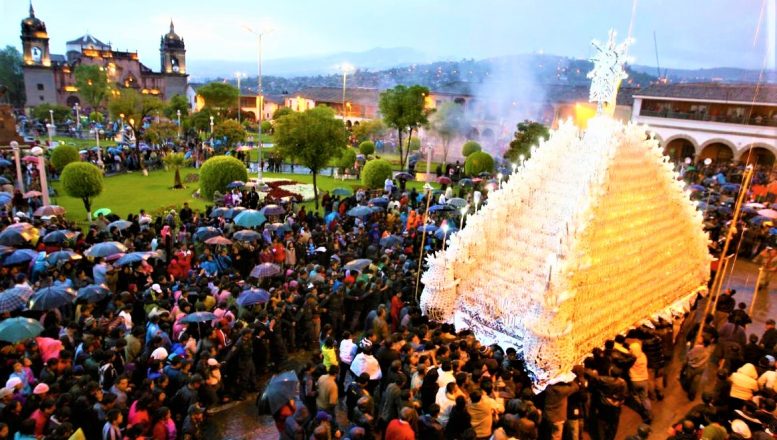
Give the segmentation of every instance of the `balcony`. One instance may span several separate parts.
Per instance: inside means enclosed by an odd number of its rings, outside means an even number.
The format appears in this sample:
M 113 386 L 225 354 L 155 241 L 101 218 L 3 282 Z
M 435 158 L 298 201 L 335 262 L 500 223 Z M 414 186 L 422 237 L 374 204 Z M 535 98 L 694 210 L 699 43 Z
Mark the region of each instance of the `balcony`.
M 713 116 L 706 113 L 684 112 L 671 111 L 667 110 L 656 111 L 641 109 L 640 116 L 647 117 L 653 117 L 673 119 L 701 121 L 746 125 L 770 127 L 777 127 L 777 117 L 771 119 L 760 116 L 755 116 L 748 119 L 742 116 L 733 116 L 719 115 Z

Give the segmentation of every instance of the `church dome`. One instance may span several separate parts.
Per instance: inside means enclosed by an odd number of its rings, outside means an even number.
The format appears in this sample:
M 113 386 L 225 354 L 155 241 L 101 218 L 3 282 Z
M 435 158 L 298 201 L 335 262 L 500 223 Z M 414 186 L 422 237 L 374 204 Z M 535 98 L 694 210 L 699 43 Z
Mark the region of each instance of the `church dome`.
M 46 33 L 46 27 L 44 22 L 36 17 L 35 18 L 34 10 L 31 3 L 30 6 L 30 16 L 21 21 L 22 31 L 23 35 L 28 35 L 39 32 Z
M 172 19 L 170 23 L 170 28 L 169 32 L 162 37 L 162 43 L 164 47 L 169 48 L 183 48 L 184 44 L 183 40 L 179 35 L 175 33 L 174 26 Z

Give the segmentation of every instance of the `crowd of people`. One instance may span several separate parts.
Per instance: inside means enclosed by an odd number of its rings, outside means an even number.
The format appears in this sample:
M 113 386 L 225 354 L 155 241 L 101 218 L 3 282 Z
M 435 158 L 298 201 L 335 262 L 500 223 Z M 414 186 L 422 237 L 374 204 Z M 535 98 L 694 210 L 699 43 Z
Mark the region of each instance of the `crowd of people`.
M 626 428 L 638 439 L 650 435 L 654 409 L 673 382 L 666 372 L 678 340 L 689 343 L 680 381 L 690 400 L 703 399 L 672 428 L 671 438 L 748 438 L 777 430 L 775 347 L 777 333 L 771 320 L 764 335 L 747 335 L 750 318 L 731 290 L 720 297 L 716 313 L 707 318 L 698 339 L 690 319 L 683 327 L 661 319 L 608 341 L 574 370 L 576 379 L 535 392 L 530 376 L 514 347 L 484 346 L 468 331 L 429 321 L 418 308 L 417 268 L 422 239 L 421 225 L 449 221 L 443 211 L 424 218 L 425 194 L 386 184 L 385 207 L 355 218 L 347 214 L 350 208 L 375 200 L 361 189 L 351 196 L 324 195 L 322 215 L 288 204 L 253 233 L 234 224 L 230 210 L 196 212 L 187 206 L 154 219 L 143 210 L 122 224 L 102 216 L 83 230 L 63 217 L 20 216 L 13 203 L 2 208 L 2 230 L 24 229 L 27 241 L 14 247 L 36 250 L 38 256 L 0 268 L 0 318 L 28 317 L 40 322 L 43 331 L 36 337 L 1 342 L 0 439 L 204 439 L 209 411 L 260 390 L 267 376 L 295 368 L 300 390 L 276 409 L 259 401 L 261 409 L 273 417 L 281 439 L 380 438 L 389 439 L 581 439 L 585 434 L 600 440 L 614 440 L 624 406 L 635 410 L 644 424 Z M 2 299 L 12 291 L 38 291 L 47 287 L 73 292 L 74 300 L 60 307 L 28 310 L 29 302 L 7 305 Z M 121 253 L 89 258 L 91 247 L 115 241 L 127 248 Z M 246 189 L 233 204 L 262 208 L 254 190 Z M 77 298 L 75 292 L 102 286 L 109 294 Z M 442 238 L 431 235 L 424 239 L 426 250 L 440 248 Z M 48 257 L 60 250 L 72 250 L 71 258 L 52 260 Z M 716 174 L 712 168 L 695 177 L 701 182 Z M 703 387 L 702 377 L 717 378 L 713 387 Z M 205 242 L 218 235 L 227 239 L 214 245 Z M 4 247 L 3 258 L 13 254 L 14 248 Z M 46 240 L 61 232 L 62 241 Z M 141 258 L 121 260 L 134 252 Z

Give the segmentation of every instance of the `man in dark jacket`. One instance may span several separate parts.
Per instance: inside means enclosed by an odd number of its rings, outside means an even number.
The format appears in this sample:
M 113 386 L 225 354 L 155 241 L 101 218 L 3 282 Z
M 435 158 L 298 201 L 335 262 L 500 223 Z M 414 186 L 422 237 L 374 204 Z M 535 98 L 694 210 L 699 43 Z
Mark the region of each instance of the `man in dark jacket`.
M 417 438 L 419 440 L 444 440 L 444 428 L 438 419 L 440 411 L 440 407 L 436 404 L 432 404 L 429 408 L 429 412 L 419 418 L 418 429 L 419 430 Z
M 574 381 L 570 383 L 558 383 L 548 386 L 545 392 L 545 409 L 544 414 L 546 422 L 551 426 L 551 430 L 552 440 L 561 440 L 567 416 L 567 400 L 568 396 L 578 391 L 579 387 L 578 382 Z
M 662 339 L 657 335 L 653 329 L 648 328 L 644 328 L 644 338 L 642 344 L 642 348 L 647 358 L 648 363 L 649 381 L 649 390 L 651 399 L 663 400 L 664 376 L 664 371 L 666 360 L 664 356 L 663 343 Z
M 595 428 L 598 440 L 613 440 L 618 430 L 618 426 L 623 404 L 629 395 L 627 383 L 622 377 L 612 375 L 608 372 L 603 372 L 606 373 L 602 375 L 594 373 L 590 378 L 590 383 L 593 390 L 594 396 L 592 400 L 592 408 L 594 411 L 593 419 L 597 422 Z
M 766 329 L 763 334 L 761 340 L 761 345 L 765 348 L 768 353 L 773 353 L 776 345 L 777 345 L 777 330 L 775 327 L 775 319 L 768 319 L 766 322 Z

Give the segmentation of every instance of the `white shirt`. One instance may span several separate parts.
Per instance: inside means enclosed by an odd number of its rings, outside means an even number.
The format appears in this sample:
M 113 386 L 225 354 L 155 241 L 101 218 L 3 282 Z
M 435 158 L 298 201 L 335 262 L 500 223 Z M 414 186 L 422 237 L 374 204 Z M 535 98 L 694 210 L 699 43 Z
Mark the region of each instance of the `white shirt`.
M 339 356 L 341 362 L 350 365 L 354 359 L 354 355 L 356 351 L 356 345 L 351 339 L 347 338 L 342 340 L 339 346 Z
M 125 326 L 128 331 L 132 329 L 133 325 L 131 314 L 124 310 L 123 310 L 118 314 L 124 321 Z
M 167 359 L 168 355 L 168 351 L 163 347 L 159 347 L 153 351 L 150 356 L 152 359 L 159 360 L 163 360 Z
M 438 376 L 437 383 L 440 389 L 445 389 L 448 383 L 455 382 L 455 378 L 452 371 L 445 372 L 440 368 L 438 368 Z
M 440 407 L 439 420 L 442 425 L 446 426 L 448 422 L 450 413 L 450 409 L 455 406 L 455 396 L 452 401 L 447 395 L 445 387 L 439 388 L 435 399 L 435 403 Z
M 369 374 L 371 380 L 378 380 L 382 378 L 382 373 L 378 362 L 373 355 L 366 355 L 363 353 L 359 353 L 352 362 L 350 370 L 354 375 L 358 376 L 363 373 Z

